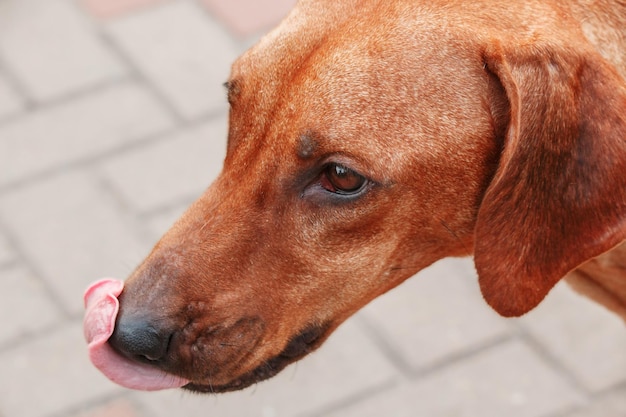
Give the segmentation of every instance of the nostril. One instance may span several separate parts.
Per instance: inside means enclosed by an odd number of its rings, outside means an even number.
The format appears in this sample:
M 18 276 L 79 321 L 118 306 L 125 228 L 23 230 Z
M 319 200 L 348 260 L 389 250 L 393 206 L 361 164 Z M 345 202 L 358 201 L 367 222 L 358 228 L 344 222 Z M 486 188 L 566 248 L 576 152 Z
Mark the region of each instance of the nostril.
M 130 358 L 153 361 L 157 361 L 165 357 L 168 350 L 171 338 L 171 333 L 160 330 L 154 326 L 143 320 L 119 320 L 109 341 L 109 342 L 117 351 Z

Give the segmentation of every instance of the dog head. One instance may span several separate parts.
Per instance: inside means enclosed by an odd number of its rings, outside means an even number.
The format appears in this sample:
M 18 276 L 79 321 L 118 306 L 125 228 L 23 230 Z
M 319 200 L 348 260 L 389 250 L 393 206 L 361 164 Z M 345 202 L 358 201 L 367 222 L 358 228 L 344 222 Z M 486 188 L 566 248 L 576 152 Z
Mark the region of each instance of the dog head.
M 594 65 L 592 52 L 574 53 L 554 44 L 524 56 L 463 25 L 462 13 L 452 19 L 442 11 L 426 11 L 397 1 L 382 5 L 326 4 L 303 1 L 285 22 L 234 63 L 227 89 L 231 107 L 227 154 L 221 175 L 169 231 L 129 279 L 119 298 L 120 310 L 110 344 L 126 358 L 182 378 L 188 389 L 206 392 L 236 390 L 271 376 L 318 347 L 341 322 L 371 300 L 440 258 L 474 254 L 486 300 L 503 315 L 519 315 L 533 308 L 568 270 L 624 239 L 624 124 L 623 112 L 611 111 L 611 118 L 594 106 L 601 99 L 611 100 L 613 108 L 626 110 L 623 80 L 603 62 Z M 598 178 L 611 180 L 597 192 Z M 621 134 L 619 144 L 611 145 L 614 134 Z

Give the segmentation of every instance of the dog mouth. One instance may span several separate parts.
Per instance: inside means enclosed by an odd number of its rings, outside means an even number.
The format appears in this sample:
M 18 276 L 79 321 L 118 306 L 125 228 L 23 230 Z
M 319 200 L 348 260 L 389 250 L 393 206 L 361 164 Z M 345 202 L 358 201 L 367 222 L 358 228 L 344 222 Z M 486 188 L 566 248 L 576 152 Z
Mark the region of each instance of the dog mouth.
M 281 353 L 266 361 L 252 370 L 226 384 L 221 385 L 201 384 L 191 382 L 183 386 L 182 388 L 190 391 L 202 393 L 220 393 L 240 390 L 267 379 L 271 378 L 277 374 L 290 364 L 302 358 L 317 349 L 324 341 L 330 333 L 330 324 L 325 324 L 320 326 L 316 325 L 308 327 L 290 340 Z
M 128 356 L 116 350 L 110 342 L 116 326 L 116 317 L 119 310 L 119 296 L 124 286 L 124 282 L 113 280 L 103 280 L 92 285 L 85 294 L 86 311 L 84 323 L 85 336 L 89 346 L 89 355 L 92 362 L 103 374 L 113 381 L 128 388 L 148 391 L 182 387 L 187 390 L 204 393 L 218 393 L 239 390 L 274 376 L 290 364 L 300 359 L 318 348 L 332 331 L 331 322 L 319 325 L 310 325 L 292 337 L 279 354 L 264 361 L 255 368 L 239 376 L 235 376 L 226 384 L 211 384 L 211 377 L 206 380 L 189 377 L 176 376 L 176 374 L 196 374 L 203 369 L 196 369 L 191 357 L 182 362 L 163 363 L 144 357 Z M 235 370 L 251 355 L 244 347 L 223 352 L 220 361 L 204 362 L 202 358 L 198 358 L 202 368 L 213 368 L 213 372 L 222 370 L 223 376 L 219 379 L 229 381 L 228 375 L 236 374 Z M 207 345 L 206 353 L 210 356 L 218 346 L 238 346 L 224 342 L 237 335 L 250 333 L 251 340 L 255 340 L 259 328 L 258 321 L 240 320 L 240 325 L 221 333 L 217 332 Z M 247 348 L 254 350 L 258 344 L 254 343 Z

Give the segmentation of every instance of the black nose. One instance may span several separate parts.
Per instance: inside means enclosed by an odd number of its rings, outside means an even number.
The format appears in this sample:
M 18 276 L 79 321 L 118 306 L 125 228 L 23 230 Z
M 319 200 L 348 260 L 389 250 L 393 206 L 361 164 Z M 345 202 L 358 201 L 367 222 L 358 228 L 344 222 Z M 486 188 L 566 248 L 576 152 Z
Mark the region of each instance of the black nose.
M 151 323 L 149 320 L 130 317 L 119 317 L 112 335 L 109 342 L 115 349 L 125 356 L 134 359 L 153 361 L 157 361 L 164 358 L 168 351 L 172 333 L 159 328 L 155 323 Z

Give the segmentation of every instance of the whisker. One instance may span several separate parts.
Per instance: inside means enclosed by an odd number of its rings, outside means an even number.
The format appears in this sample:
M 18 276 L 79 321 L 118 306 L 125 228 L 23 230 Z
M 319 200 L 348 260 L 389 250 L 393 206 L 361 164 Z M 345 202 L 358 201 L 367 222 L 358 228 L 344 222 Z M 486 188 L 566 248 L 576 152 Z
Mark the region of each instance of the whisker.
M 455 231 L 451 229 L 447 223 L 443 220 L 440 220 L 441 225 L 446 229 L 448 233 L 454 237 L 461 245 L 466 252 L 467 254 L 472 253 L 472 252 L 470 248 L 466 247 L 465 242 L 459 237 Z

